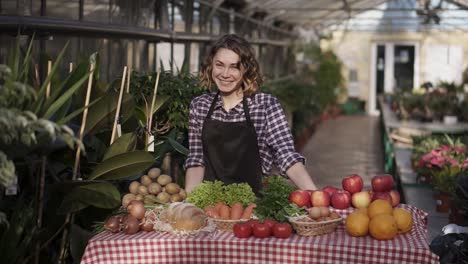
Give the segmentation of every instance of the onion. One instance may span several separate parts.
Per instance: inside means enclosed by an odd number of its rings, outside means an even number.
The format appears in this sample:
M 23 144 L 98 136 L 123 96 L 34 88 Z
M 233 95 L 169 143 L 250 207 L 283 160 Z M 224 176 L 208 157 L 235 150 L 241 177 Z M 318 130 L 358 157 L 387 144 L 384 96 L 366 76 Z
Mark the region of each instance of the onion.
M 140 222 L 138 219 L 131 215 L 126 215 L 128 216 L 124 219 L 124 223 L 123 230 L 126 234 L 132 234 L 137 233 L 140 229 Z
M 130 215 L 131 215 L 138 219 L 143 219 L 145 215 L 145 211 L 144 204 L 142 201 L 134 200 L 132 200 L 127 207 L 127 209 Z
M 117 233 L 117 232 L 121 231 L 121 227 L 122 215 L 115 215 L 110 217 L 105 221 L 104 226 L 105 229 L 113 233 Z

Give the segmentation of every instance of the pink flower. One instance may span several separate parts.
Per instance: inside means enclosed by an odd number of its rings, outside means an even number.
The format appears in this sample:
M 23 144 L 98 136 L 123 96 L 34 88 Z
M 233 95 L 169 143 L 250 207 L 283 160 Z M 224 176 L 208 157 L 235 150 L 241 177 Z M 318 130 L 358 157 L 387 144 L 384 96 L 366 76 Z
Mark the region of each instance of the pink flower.
M 438 156 L 436 156 L 431 158 L 430 163 L 431 164 L 440 168 L 441 168 L 445 165 L 446 161 L 444 157 Z
M 468 171 L 468 158 L 466 158 L 463 163 L 462 168 L 463 169 L 467 169 Z
M 459 155 L 467 153 L 467 149 L 463 146 L 462 147 L 456 146 L 454 146 L 453 149 L 457 155 Z

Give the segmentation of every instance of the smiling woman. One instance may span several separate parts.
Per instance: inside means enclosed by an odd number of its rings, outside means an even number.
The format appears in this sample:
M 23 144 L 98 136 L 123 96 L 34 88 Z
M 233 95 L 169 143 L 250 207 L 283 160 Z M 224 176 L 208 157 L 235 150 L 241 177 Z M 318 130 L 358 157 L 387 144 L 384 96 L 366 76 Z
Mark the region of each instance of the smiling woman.
M 189 193 L 200 183 L 204 180 L 220 180 L 227 184 L 246 182 L 251 186 L 254 192 L 258 193 L 262 187 L 262 176 L 270 174 L 273 163 L 277 164 L 282 174 L 289 176 L 294 183 L 301 189 L 315 190 L 316 187 L 304 166 L 304 157 L 295 151 L 292 136 L 283 110 L 277 99 L 271 95 L 257 92 L 262 83 L 262 79 L 257 61 L 252 48 L 246 40 L 236 35 L 225 35 L 214 43 L 205 61 L 200 74 L 202 84 L 209 88 L 216 86 L 216 90 L 198 97 L 191 102 L 189 128 L 189 154 L 185 164 L 186 170 L 186 189 Z

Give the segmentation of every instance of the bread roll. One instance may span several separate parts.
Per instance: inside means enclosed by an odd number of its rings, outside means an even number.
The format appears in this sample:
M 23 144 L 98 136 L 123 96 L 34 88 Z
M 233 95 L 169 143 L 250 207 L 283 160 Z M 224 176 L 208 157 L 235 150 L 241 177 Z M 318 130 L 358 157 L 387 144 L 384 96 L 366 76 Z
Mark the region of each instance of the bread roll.
M 176 202 L 170 204 L 161 214 L 161 220 L 166 222 L 170 224 L 172 228 L 176 230 L 193 231 L 199 230 L 205 226 L 207 222 L 207 217 L 201 209 L 190 203 Z

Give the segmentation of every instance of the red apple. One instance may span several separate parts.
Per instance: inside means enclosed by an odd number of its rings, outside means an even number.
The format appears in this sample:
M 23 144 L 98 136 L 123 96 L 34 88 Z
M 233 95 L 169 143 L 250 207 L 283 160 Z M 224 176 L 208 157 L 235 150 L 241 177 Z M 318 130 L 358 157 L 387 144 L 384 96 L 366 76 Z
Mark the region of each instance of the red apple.
M 388 192 L 390 195 L 392 199 L 392 206 L 395 207 L 400 203 L 401 198 L 400 194 L 397 190 L 393 189 Z
M 310 205 L 310 196 L 308 191 L 304 190 L 296 190 L 292 192 L 291 192 L 289 196 L 289 201 L 293 203 L 294 203 L 300 207 L 305 207 L 303 206 L 309 207 Z
M 328 192 L 321 190 L 317 190 L 313 192 L 312 192 L 310 197 L 312 206 L 317 207 L 328 207 L 330 204 L 330 196 L 328 193 Z
M 356 174 L 352 174 L 345 177 L 342 181 L 342 185 L 343 189 L 347 191 L 352 194 L 355 193 L 362 191 L 363 186 L 363 182 L 362 177 Z
M 367 208 L 369 205 L 371 201 L 371 196 L 368 191 L 363 191 L 359 192 L 352 194 L 352 205 L 356 208 Z
M 379 199 L 386 200 L 391 204 L 392 204 L 392 198 L 388 192 L 374 192 L 372 197 L 372 201 Z
M 332 186 L 326 186 L 322 188 L 322 191 L 325 191 L 329 194 L 330 198 L 333 194 L 333 193 L 337 191 L 338 189 Z
M 348 208 L 351 204 L 351 195 L 348 191 L 344 190 L 338 190 L 332 195 L 331 199 L 331 203 L 334 208 L 340 209 L 344 209 Z
M 372 188 L 374 192 L 385 192 L 389 191 L 393 188 L 394 184 L 393 176 L 388 174 L 385 174 L 381 175 L 377 175 L 372 178 L 371 182 Z

